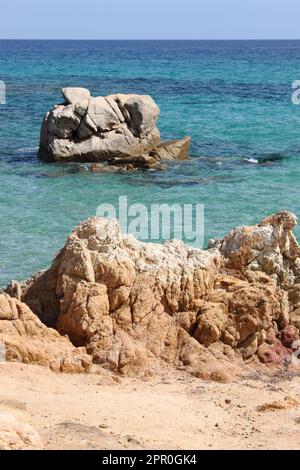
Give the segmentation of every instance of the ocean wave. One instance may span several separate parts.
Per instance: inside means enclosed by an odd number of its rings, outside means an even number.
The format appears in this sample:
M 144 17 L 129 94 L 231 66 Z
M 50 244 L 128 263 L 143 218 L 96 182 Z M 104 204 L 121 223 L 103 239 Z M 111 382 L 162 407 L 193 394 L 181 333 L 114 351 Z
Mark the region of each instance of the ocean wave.
M 259 162 L 259 160 L 249 157 L 251 158 L 244 158 L 243 161 L 251 164 L 258 164 Z
M 39 149 L 38 145 L 37 147 L 25 147 L 19 148 L 18 147 L 17 152 L 26 153 L 30 153 L 35 152 L 39 150 Z

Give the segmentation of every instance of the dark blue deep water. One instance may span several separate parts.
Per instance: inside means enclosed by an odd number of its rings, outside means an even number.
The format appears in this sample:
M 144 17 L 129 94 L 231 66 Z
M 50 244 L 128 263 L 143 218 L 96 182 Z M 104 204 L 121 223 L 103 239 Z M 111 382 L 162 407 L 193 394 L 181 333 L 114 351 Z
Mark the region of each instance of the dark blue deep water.
M 0 79 L 7 84 L 7 104 L 0 107 L 0 287 L 12 278 L 21 279 L 48 265 L 74 225 L 84 218 L 95 214 L 97 206 L 103 202 L 117 202 L 119 194 L 128 195 L 129 202 L 199 202 L 205 204 L 205 238 L 220 236 L 236 225 L 255 223 L 268 214 L 285 208 L 300 215 L 300 107 L 291 103 L 292 82 L 300 78 L 300 41 L 44 41 L 0 41 Z M 60 89 L 66 86 L 80 86 L 89 88 L 94 95 L 104 95 L 116 92 L 151 94 L 160 106 L 161 114 L 159 125 L 163 139 L 192 135 L 192 158 L 189 162 L 173 166 L 165 172 L 119 175 L 91 174 L 85 171 L 77 172 L 73 165 L 56 165 L 41 163 L 37 157 L 40 125 L 44 114 L 52 105 L 60 101 Z

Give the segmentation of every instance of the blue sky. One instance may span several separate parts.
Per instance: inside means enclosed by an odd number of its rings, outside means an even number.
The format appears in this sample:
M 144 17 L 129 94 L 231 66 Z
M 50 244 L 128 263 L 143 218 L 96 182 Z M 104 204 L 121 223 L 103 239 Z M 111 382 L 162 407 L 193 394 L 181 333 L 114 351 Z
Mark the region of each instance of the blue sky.
M 294 0 L 53 0 L 49 1 L 37 0 L 2 0 L 0 8 L 0 38 L 83 39 L 248 39 L 296 39 L 300 38 L 300 0 Z

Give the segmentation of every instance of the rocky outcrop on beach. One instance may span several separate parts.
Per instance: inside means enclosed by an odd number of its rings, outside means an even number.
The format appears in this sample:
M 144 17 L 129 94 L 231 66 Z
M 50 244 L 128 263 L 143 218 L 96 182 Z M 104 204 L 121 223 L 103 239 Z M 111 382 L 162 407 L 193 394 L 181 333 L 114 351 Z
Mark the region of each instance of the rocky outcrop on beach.
M 223 240 L 218 239 L 210 241 L 210 247 L 217 247 L 222 255 L 227 261 L 225 266 L 240 271 L 246 270 L 264 272 L 280 286 L 286 290 L 293 289 L 300 281 L 300 249 L 298 243 L 291 230 L 297 225 L 297 219 L 295 215 L 287 212 L 280 212 L 280 213 L 267 217 L 260 223 L 252 227 L 243 226 L 234 229 L 225 236 Z
M 42 159 L 49 161 L 97 162 L 101 164 L 105 162 L 111 167 L 110 172 L 119 169 L 127 170 L 138 169 L 163 169 L 161 161 L 183 160 L 188 158 L 189 152 L 190 138 L 165 142 L 161 142 L 157 123 L 159 116 L 159 107 L 149 95 L 121 94 L 110 95 L 105 97 L 92 97 L 89 91 L 83 88 L 64 88 L 62 92 L 65 103 L 57 105 L 45 115 L 42 125 L 39 154 Z M 106 167 L 99 166 L 95 171 L 108 171 Z
M 4 412 L 0 412 L 0 450 L 43 450 L 43 445 L 39 436 L 35 429 L 30 425 L 26 423 L 21 422 L 11 415 Z
M 162 244 L 142 243 L 130 235 L 121 234 L 118 222 L 103 218 L 92 218 L 78 225 L 54 260 L 50 269 L 35 276 L 24 283 L 11 283 L 6 292 L 25 302 L 40 319 L 63 335 L 67 335 L 75 346 L 86 347 L 94 362 L 119 373 L 141 375 L 156 373 L 161 362 L 186 371 L 198 377 L 223 381 L 229 380 L 233 374 L 242 373 L 244 363 L 255 365 L 265 364 L 282 366 L 290 361 L 293 342 L 299 339 L 298 323 L 300 302 L 299 247 L 291 231 L 297 221 L 293 214 L 282 212 L 266 218 L 258 225 L 234 229 L 224 239 L 211 241 L 208 251 L 188 247 L 179 241 L 169 241 Z
M 75 348 L 71 343 L 68 338 L 61 335 L 55 330 L 47 327 L 39 319 L 30 309 L 27 305 L 5 294 L 0 294 L 0 349 L 1 361 L 13 361 L 22 362 L 28 364 L 35 364 L 47 367 L 56 372 L 80 373 L 89 371 L 91 364 L 91 358 L 86 352 L 84 348 Z

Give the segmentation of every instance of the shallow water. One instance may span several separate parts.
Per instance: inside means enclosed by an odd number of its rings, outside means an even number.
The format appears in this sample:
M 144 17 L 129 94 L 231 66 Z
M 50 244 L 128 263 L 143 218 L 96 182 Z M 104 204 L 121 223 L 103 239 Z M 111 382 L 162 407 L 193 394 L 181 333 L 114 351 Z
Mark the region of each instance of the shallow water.
M 127 195 L 129 202 L 155 203 L 196 202 L 205 204 L 205 240 L 222 235 L 236 225 L 255 223 L 272 212 L 285 209 L 300 214 L 299 185 L 300 167 L 300 107 L 291 104 L 292 82 L 300 77 L 300 41 L 171 41 L 122 41 L 0 41 L 0 79 L 7 83 L 7 104 L 0 107 L 0 287 L 12 278 L 21 279 L 48 265 L 74 225 L 86 217 L 95 215 L 97 206 L 103 202 L 117 203 L 119 195 Z M 116 92 L 150 93 L 161 107 L 161 115 L 159 125 L 163 139 L 192 135 L 192 159 L 188 162 L 170 166 L 166 172 L 153 172 L 133 174 L 89 174 L 83 166 L 44 164 L 37 159 L 40 124 L 44 114 L 52 105 L 60 101 L 60 89 L 64 86 L 85 86 L 95 95 L 104 95 Z M 295 233 L 300 238 L 300 229 Z

